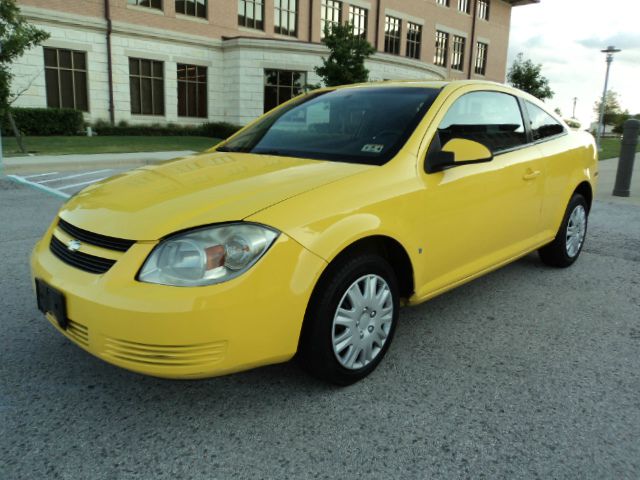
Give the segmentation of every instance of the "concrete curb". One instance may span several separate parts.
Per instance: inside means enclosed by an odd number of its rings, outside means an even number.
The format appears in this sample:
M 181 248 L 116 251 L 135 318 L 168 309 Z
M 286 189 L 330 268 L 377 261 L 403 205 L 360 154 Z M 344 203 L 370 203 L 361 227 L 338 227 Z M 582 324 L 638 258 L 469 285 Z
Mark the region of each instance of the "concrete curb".
M 113 167 L 127 167 L 131 168 L 158 163 L 169 160 L 194 155 L 195 151 L 171 151 L 167 152 L 144 152 L 111 154 L 71 155 L 16 157 L 5 158 L 2 167 L 2 174 L 21 174 L 39 172 L 76 170 Z

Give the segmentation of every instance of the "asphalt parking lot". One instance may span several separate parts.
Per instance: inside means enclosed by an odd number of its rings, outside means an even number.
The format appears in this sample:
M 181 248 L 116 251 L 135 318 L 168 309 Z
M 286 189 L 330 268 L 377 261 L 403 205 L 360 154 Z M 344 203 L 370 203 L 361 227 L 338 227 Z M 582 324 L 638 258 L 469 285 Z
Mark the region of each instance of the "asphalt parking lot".
M 37 310 L 29 279 L 28 254 L 64 200 L 55 195 L 0 178 L 0 461 L 0 479 L 61 478 L 65 479 L 306 478 L 512 478 L 640 479 L 640 207 L 631 204 L 596 201 L 583 254 L 571 269 L 556 270 L 543 266 L 534 254 L 418 307 L 404 309 L 394 342 L 384 362 L 372 376 L 348 388 L 329 387 L 306 376 L 293 362 L 229 376 L 199 381 L 170 381 L 145 377 L 115 368 L 86 354 L 57 333 Z M 67 187 L 109 172 L 44 183 L 68 195 L 81 186 Z

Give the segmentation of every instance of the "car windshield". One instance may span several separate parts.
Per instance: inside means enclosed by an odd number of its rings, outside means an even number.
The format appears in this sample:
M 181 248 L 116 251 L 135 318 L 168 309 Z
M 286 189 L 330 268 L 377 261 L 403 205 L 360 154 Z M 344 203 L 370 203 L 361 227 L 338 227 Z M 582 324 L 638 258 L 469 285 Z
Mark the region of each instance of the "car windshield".
M 221 151 L 231 151 L 307 158 L 377 165 L 382 165 L 391 159 L 404 144 L 441 90 L 433 88 L 403 87 L 376 87 L 372 88 L 349 88 L 309 94 L 290 104 L 267 115 L 256 123 L 216 150 Z

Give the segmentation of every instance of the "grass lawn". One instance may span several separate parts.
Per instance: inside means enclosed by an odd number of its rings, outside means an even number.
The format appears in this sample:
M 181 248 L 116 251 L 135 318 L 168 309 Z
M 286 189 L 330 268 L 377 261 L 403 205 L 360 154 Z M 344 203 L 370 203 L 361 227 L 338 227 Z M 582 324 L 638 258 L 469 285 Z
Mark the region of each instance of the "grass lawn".
M 603 160 L 611 158 L 617 158 L 620 154 L 621 142 L 621 138 L 602 138 L 602 150 L 600 153 L 600 159 Z M 640 152 L 640 141 L 635 151 Z
M 56 136 L 40 137 L 33 136 L 23 138 L 27 152 L 38 155 L 85 154 L 142 152 L 187 150 L 202 151 L 218 143 L 221 139 L 191 136 L 172 136 L 168 137 L 154 136 L 97 136 L 93 137 L 79 136 Z M 11 137 L 2 137 L 4 153 L 7 157 L 20 155 L 15 138 Z

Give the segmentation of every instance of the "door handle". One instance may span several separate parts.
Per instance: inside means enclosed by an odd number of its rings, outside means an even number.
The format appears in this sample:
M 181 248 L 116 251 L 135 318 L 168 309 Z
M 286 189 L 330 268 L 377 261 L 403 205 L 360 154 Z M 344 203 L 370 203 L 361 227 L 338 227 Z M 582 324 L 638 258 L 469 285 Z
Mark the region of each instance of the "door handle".
M 530 169 L 528 169 L 526 173 L 523 175 L 523 179 L 526 180 L 532 180 L 538 177 L 541 173 L 541 171 L 540 170 L 536 170 L 534 171 Z

